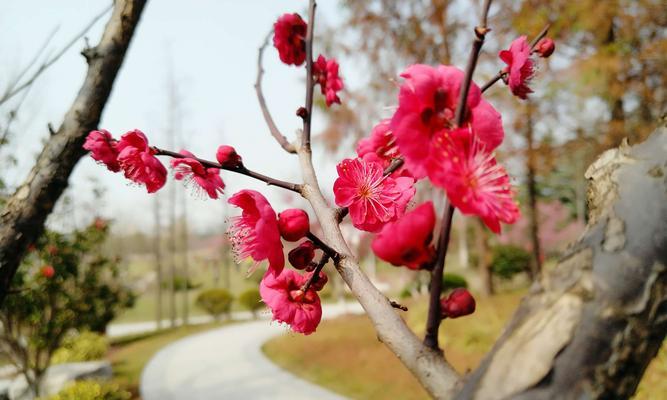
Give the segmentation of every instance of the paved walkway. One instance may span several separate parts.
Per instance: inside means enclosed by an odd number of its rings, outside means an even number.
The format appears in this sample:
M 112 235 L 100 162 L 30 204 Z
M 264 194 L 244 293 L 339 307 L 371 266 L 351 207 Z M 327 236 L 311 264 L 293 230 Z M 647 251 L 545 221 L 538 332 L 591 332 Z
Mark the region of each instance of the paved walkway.
M 206 400 L 229 399 L 252 400 L 266 399 L 277 400 L 284 399 L 297 400 L 301 399 L 334 400 L 342 400 L 342 397 L 301 379 L 279 368 L 265 357 L 261 350 L 261 345 L 271 338 L 286 332 L 285 327 L 267 320 L 261 320 L 252 322 L 236 324 L 184 338 L 164 348 L 149 361 L 142 374 L 140 388 L 143 400 Z M 358 313 L 362 311 L 358 304 L 346 304 L 326 305 L 323 310 L 323 318 L 329 318 L 350 312 Z

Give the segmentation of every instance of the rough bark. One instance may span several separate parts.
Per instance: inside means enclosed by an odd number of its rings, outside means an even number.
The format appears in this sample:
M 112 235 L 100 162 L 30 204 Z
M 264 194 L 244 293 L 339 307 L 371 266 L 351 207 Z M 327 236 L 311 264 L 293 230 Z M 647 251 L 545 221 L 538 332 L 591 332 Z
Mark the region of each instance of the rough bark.
M 86 77 L 78 94 L 59 128 L 49 139 L 28 176 L 8 201 L 0 216 L 0 304 L 2 304 L 14 275 L 29 244 L 34 242 L 43 231 L 46 218 L 53 209 L 54 205 L 67 186 L 69 177 L 75 165 L 86 152 L 82 147 L 87 133 L 97 127 L 102 113 L 138 22 L 146 0 L 116 0 L 111 18 L 107 24 L 100 42 L 96 47 L 85 49 L 83 53 L 89 65 Z
M 589 223 L 582 237 L 567 253 L 552 272 L 525 298 L 500 339 L 475 372 L 468 377 L 457 399 L 607 399 L 628 398 L 634 393 L 648 364 L 658 351 L 667 331 L 667 167 L 667 128 L 659 128 L 645 143 L 630 147 L 626 144 L 606 152 L 588 169 L 586 176 L 590 181 L 588 192 Z

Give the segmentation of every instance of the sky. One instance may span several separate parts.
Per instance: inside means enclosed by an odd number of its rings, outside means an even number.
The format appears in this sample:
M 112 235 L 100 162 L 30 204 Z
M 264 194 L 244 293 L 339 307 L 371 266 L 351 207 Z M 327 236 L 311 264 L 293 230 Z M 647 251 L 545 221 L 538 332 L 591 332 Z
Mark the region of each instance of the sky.
M 305 12 L 307 1 L 268 1 L 199 0 L 190 2 L 163 0 L 149 1 L 105 109 L 100 126 L 118 136 L 134 128 L 144 130 L 152 144 L 164 147 L 169 143 L 164 131 L 170 121 L 168 89 L 171 75 L 175 84 L 181 117 L 179 133 L 186 148 L 203 158 L 214 159 L 217 146 L 224 143 L 234 146 L 249 168 L 284 180 L 299 181 L 300 175 L 296 157 L 283 152 L 270 136 L 258 106 L 253 86 L 256 75 L 257 49 L 279 15 L 285 12 Z M 53 34 L 47 53 L 57 51 L 108 5 L 109 0 L 3 0 L 0 6 L 0 91 L 33 56 L 48 37 Z M 11 152 L 18 160 L 17 165 L 1 172 L 11 186 L 25 178 L 48 134 L 47 123 L 57 127 L 78 91 L 86 72 L 85 60 L 79 53 L 86 43 L 82 39 L 39 78 L 22 106 L 10 145 L 0 149 L 0 158 Z M 94 213 L 114 220 L 116 229 L 150 231 L 153 225 L 152 196 L 140 187 L 129 185 L 121 174 L 112 174 L 87 157 L 79 163 L 70 179 L 70 193 L 74 199 L 73 211 L 76 218 L 68 216 L 65 220 L 82 222 Z M 276 50 L 271 46 L 264 54 L 264 92 L 275 120 L 284 134 L 291 139 L 301 124 L 294 111 L 303 104 L 305 69 L 285 66 L 279 62 Z M 188 198 L 188 215 L 191 228 L 196 231 L 211 231 L 219 227 L 226 213 L 223 201 Z M 305 202 L 290 193 L 255 182 L 248 178 L 222 171 L 227 196 L 243 188 L 260 189 L 277 209 L 290 205 L 305 207 Z M 335 172 L 335 159 L 315 149 L 315 162 L 328 196 Z M 318 20 L 335 25 L 340 16 L 334 0 L 325 0 L 318 3 Z M 87 37 L 91 45 L 98 42 L 108 14 L 90 30 Z M 341 59 L 342 72 L 348 86 L 353 86 L 357 72 L 351 66 L 348 70 Z M 107 192 L 101 201 L 94 200 L 92 178 Z M 323 127 L 323 119 L 315 115 L 314 131 Z M 161 198 L 164 205 L 168 196 L 164 193 Z

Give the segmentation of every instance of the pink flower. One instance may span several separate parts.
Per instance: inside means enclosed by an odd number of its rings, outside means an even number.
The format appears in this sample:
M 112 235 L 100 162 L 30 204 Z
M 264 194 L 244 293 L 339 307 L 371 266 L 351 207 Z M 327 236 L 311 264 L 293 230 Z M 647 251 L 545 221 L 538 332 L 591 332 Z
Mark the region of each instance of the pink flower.
M 459 129 L 453 132 L 440 134 L 437 139 L 437 157 L 429 169 L 429 173 L 434 184 L 445 189 L 449 200 L 464 214 L 478 215 L 493 232 L 500 233 L 500 221 L 511 225 L 520 217 L 520 211 L 515 201 L 508 174 L 502 166 L 498 164 L 494 156 L 470 129 Z
M 242 166 L 242 161 L 241 157 L 237 154 L 235 149 L 231 146 L 225 145 L 220 145 L 216 153 L 216 159 L 223 167 L 228 168 L 236 168 Z
M 555 43 L 552 38 L 544 37 L 539 41 L 535 47 L 535 51 L 539 56 L 543 58 L 547 58 L 552 55 L 555 50 Z
M 120 166 L 118 162 L 118 155 L 117 142 L 108 131 L 103 129 L 101 130 L 96 130 L 89 133 L 83 146 L 83 148 L 91 152 L 91 157 L 100 163 L 105 164 L 108 169 L 113 172 L 117 172 L 120 170 Z
M 304 293 L 301 289 L 306 282 L 308 278 L 291 269 L 285 269 L 278 275 L 266 274 L 260 284 L 260 294 L 263 301 L 272 311 L 273 320 L 289 324 L 293 331 L 308 335 L 314 332 L 319 324 L 322 314 L 320 299 L 316 291 L 311 289 Z
M 381 121 L 372 129 L 370 137 L 362 139 L 357 143 L 357 155 L 367 161 L 371 161 L 380 162 L 385 169 L 391 164 L 392 160 L 401 157 L 397 147 L 395 138 L 390 128 L 391 119 L 385 119 Z M 408 170 L 403 166 L 391 174 L 394 176 L 411 176 Z
M 318 59 L 314 62 L 313 67 L 314 81 L 320 85 L 321 93 L 325 95 L 326 105 L 330 107 L 334 103 L 340 104 L 340 100 L 337 93 L 343 89 L 344 85 L 339 73 L 339 65 L 335 59 L 331 59 L 327 60 L 324 56 L 319 55 Z
M 432 202 L 428 201 L 422 204 L 396 221 L 386 224 L 374 239 L 371 246 L 374 252 L 379 258 L 396 266 L 404 266 L 416 270 L 432 259 L 435 250 L 431 244 L 435 222 L 435 212 Z
M 406 80 L 400 87 L 398 108 L 392 118 L 390 126 L 400 152 L 403 156 L 408 170 L 418 179 L 428 176 L 426 167 L 434 152 L 434 138 L 437 133 L 455 129 L 455 113 L 464 76 L 464 72 L 455 67 L 442 65 L 437 68 L 425 65 L 417 64 L 409 67 L 400 75 Z M 480 88 L 472 82 L 467 100 L 467 111 L 464 125 L 472 125 L 483 143 L 489 148 L 494 149 L 502 142 L 504 135 L 500 114 L 487 102 L 482 98 Z
M 383 169 L 381 164 L 376 162 L 368 162 L 360 158 L 343 160 L 337 167 L 338 176 L 333 187 L 336 205 L 343 207 L 348 207 L 353 224 L 356 228 L 372 232 L 376 232 L 381 229 L 383 225 L 402 216 L 408 203 L 415 194 L 414 179 L 407 177 L 399 177 L 383 176 Z
M 297 241 L 305 236 L 310 231 L 310 226 L 308 214 L 303 209 L 288 209 L 278 214 L 278 224 L 281 235 L 285 240 L 293 242 Z
M 193 154 L 185 150 L 181 150 L 180 153 L 188 157 L 184 158 L 176 158 L 171 160 L 171 165 L 174 170 L 174 178 L 177 180 L 183 180 L 187 186 L 193 183 L 195 192 L 202 190 L 206 192 L 210 198 L 217 199 L 223 192 L 225 185 L 220 176 L 219 168 L 206 168 L 197 160 Z
M 133 130 L 123 135 L 117 145 L 117 148 L 119 152 L 118 159 L 120 166 L 124 173 L 125 177 L 137 183 L 145 185 L 148 193 L 153 193 L 163 187 L 166 181 L 167 171 L 165 167 L 154 155 L 157 152 L 148 145 L 148 140 L 141 130 Z
M 307 25 L 298 13 L 285 13 L 274 23 L 274 34 L 273 41 L 274 47 L 278 50 L 281 61 L 286 64 L 298 66 L 304 63 L 306 55 L 305 50 L 305 38 L 307 29 Z
M 255 190 L 242 190 L 230 198 L 227 202 L 242 209 L 242 215 L 232 218 L 228 233 L 237 256 L 240 260 L 250 257 L 257 263 L 250 269 L 249 273 L 253 273 L 261 261 L 268 260 L 269 264 L 269 272 L 274 275 L 280 274 L 284 266 L 284 255 L 275 212 L 265 197 Z
M 504 50 L 499 52 L 500 59 L 508 65 L 504 70 L 508 75 L 507 82 L 512 93 L 516 96 L 522 99 L 526 99 L 529 94 L 534 92 L 527 86 L 534 74 L 534 61 L 530 58 L 531 48 L 527 40 L 526 36 L 521 36 L 513 41 L 510 46 L 509 50 Z

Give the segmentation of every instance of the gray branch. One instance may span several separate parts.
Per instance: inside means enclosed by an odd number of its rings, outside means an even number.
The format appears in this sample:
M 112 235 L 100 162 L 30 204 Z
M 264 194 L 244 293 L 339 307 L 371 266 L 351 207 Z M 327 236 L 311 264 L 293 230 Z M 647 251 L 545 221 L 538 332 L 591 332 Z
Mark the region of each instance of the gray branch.
M 89 65 L 83 85 L 60 126 L 54 135 L 50 136 L 29 175 L 10 198 L 0 215 L 0 304 L 2 304 L 14 275 L 29 244 L 34 242 L 43 231 L 45 219 L 53 209 L 54 205 L 67 186 L 68 179 L 75 165 L 86 152 L 82 147 L 88 132 L 96 128 L 118 72 L 121 66 L 132 37 L 147 0 L 115 0 L 113 13 L 105 28 L 102 38 L 96 47 L 85 50 L 84 55 Z

